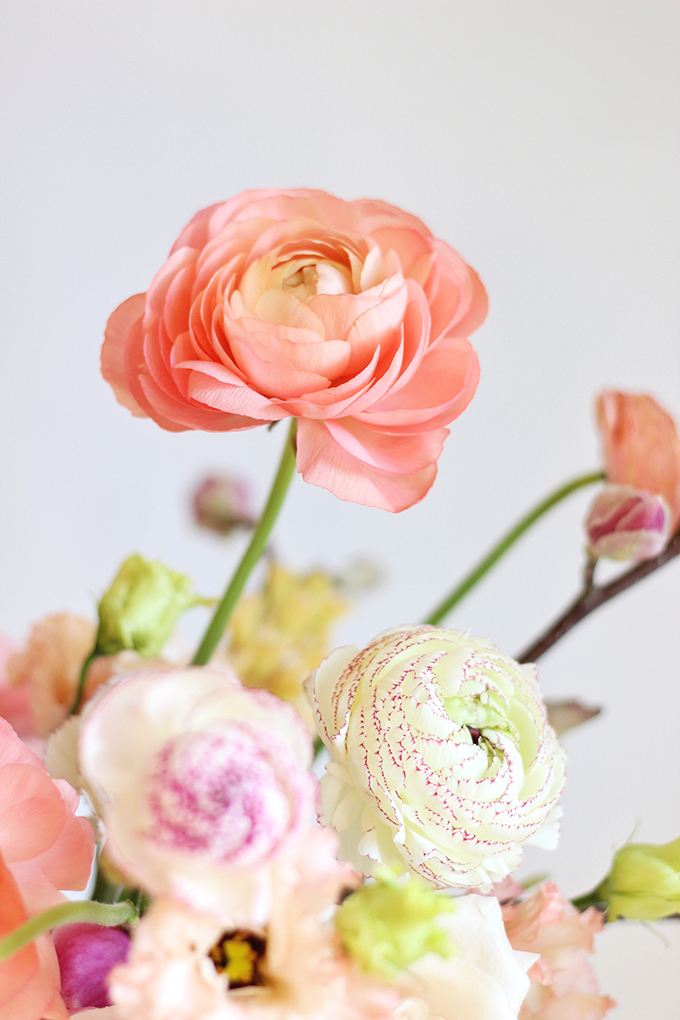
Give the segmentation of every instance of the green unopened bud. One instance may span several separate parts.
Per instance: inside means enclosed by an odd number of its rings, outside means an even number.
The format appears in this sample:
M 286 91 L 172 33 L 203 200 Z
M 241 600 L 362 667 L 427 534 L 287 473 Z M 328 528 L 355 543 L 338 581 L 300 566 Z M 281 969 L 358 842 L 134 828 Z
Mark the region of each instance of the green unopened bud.
M 182 613 L 188 608 L 204 601 L 191 591 L 193 581 L 185 575 L 171 570 L 159 561 L 149 561 L 135 553 L 125 560 L 111 586 L 99 603 L 99 625 L 96 650 L 97 654 L 112 655 L 124 650 L 133 650 L 145 656 L 157 655 L 170 635 Z
M 642 920 L 655 920 L 680 912 L 680 838 L 660 846 L 649 844 L 630 844 L 623 847 L 615 854 L 611 871 L 596 891 L 600 899 L 607 902 L 609 919 L 613 921 L 619 917 Z
M 452 913 L 455 908 L 454 902 L 442 894 L 436 892 L 415 876 L 404 875 L 396 877 L 387 874 L 373 883 L 361 887 L 344 900 L 335 915 L 335 926 L 346 948 L 365 972 L 376 972 L 389 979 L 428 952 L 434 952 L 445 958 L 454 954 L 455 948 L 449 936 L 437 923 L 437 918 L 444 913 Z

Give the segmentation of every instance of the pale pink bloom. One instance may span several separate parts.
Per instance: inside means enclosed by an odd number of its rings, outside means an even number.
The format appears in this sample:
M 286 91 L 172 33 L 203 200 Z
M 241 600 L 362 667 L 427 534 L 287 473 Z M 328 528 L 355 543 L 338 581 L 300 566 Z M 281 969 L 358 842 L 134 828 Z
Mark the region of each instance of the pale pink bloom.
M 547 719 L 534 666 L 515 662 L 486 640 L 443 628 L 413 625 L 386 630 L 361 650 L 347 646 L 332 653 L 309 678 L 308 690 L 319 732 L 332 757 L 321 780 L 321 821 L 339 833 L 341 855 L 369 876 L 382 864 L 401 871 L 412 869 L 434 887 L 487 888 L 517 868 L 525 841 L 550 849 L 557 843 L 560 809 L 557 803 L 564 781 L 564 754 Z
M 305 838 L 285 861 L 281 861 L 275 895 L 265 925 L 250 932 L 261 940 L 262 953 L 257 966 L 260 984 L 230 989 L 227 971 L 220 972 L 208 953 L 235 928 L 233 915 L 195 911 L 179 901 L 164 897 L 157 898 L 134 931 L 130 960 L 110 973 L 110 993 L 121 1020 L 256 1020 L 297 1020 L 302 1016 L 340 1020 L 388 1020 L 398 1001 L 397 992 L 358 973 L 349 959 L 342 953 L 330 923 L 329 913 L 345 885 L 355 885 L 358 877 L 333 859 L 334 840 L 329 832 L 315 828 L 305 834 Z
M 504 904 L 502 909 L 507 934 L 513 948 L 541 954 L 528 973 L 532 983 L 519 1014 L 520 1020 L 600 1020 L 615 1004 L 611 997 L 599 993 L 597 982 L 589 957 L 593 950 L 593 936 L 603 929 L 603 915 L 593 907 L 580 914 L 553 883 L 544 883 L 525 902 Z
M 5 720 L 0 718 L 0 880 L 0 935 L 6 935 L 28 918 L 64 900 L 59 890 L 84 888 L 89 878 L 94 851 L 92 828 L 87 819 L 75 817 L 79 795 L 66 783 L 52 780 L 38 757 L 23 743 Z M 68 1014 L 59 993 L 59 970 L 53 944 L 49 936 L 42 936 L 36 942 L 0 965 L 0 1020 L 60 1020 Z
M 255 526 L 255 519 L 250 488 L 244 479 L 228 475 L 212 475 L 207 477 L 200 483 L 193 496 L 192 503 L 194 519 L 199 526 L 226 536 L 238 528 Z
M 306 481 L 322 486 L 343 499 L 399 512 L 422 498 L 433 483 L 447 425 L 461 413 L 474 395 L 479 373 L 478 360 L 466 337 L 485 320 L 488 298 L 475 272 L 445 242 L 436 239 L 418 218 L 379 200 L 343 201 L 319 190 L 250 191 L 199 212 L 183 231 L 147 293 L 129 298 L 109 319 L 102 355 L 102 370 L 120 402 L 138 416 L 149 416 L 167 430 L 198 429 L 216 431 L 244 429 L 291 416 L 298 417 L 297 468 Z
M 597 420 L 602 436 L 604 451 L 604 469 L 608 482 L 663 496 L 670 510 L 670 534 L 674 533 L 680 521 L 680 441 L 673 418 L 649 395 L 605 391 L 599 395 L 596 406 Z
M 409 966 L 394 983 L 405 999 L 396 1012 L 395 1020 L 508 1020 L 517 1020 L 518 1011 L 529 986 L 527 972 L 536 959 L 533 953 L 522 952 L 512 948 L 506 935 L 498 901 L 491 897 L 469 894 L 456 899 L 454 912 L 442 914 L 436 921 L 450 936 L 455 949 L 451 957 L 445 958 L 434 952 L 429 952 Z
M 668 539 L 669 515 L 667 504 L 662 496 L 642 492 L 623 486 L 608 486 L 596 496 L 590 507 L 585 524 L 588 541 L 588 552 L 592 559 L 603 557 L 621 561 L 630 560 L 641 561 L 655 557 L 664 549 Z
M 83 662 L 93 648 L 97 628 L 94 622 L 67 612 L 49 615 L 34 625 L 23 649 L 10 656 L 6 666 L 9 683 L 18 689 L 27 691 L 35 728 L 35 734 L 44 738 L 64 720 L 74 699 Z
M 271 892 L 270 868 L 313 815 L 314 781 L 308 767 L 311 761 L 311 739 L 304 723 L 293 707 L 264 691 L 245 689 L 228 670 L 204 667 L 181 667 L 160 672 L 149 671 L 124 678 L 87 707 L 80 730 L 80 767 L 106 826 L 106 854 L 129 879 L 155 895 L 166 894 L 185 899 L 199 910 L 240 911 L 242 924 L 265 913 Z

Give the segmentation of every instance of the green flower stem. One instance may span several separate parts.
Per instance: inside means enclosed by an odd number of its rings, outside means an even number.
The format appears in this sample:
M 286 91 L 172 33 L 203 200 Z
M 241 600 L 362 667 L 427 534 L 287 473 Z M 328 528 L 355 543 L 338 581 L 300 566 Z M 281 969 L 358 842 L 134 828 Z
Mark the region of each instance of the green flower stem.
M 571 899 L 572 905 L 581 912 L 592 906 L 602 908 L 605 903 L 598 887 L 590 892 L 581 896 Z
M 192 661 L 196 665 L 204 665 L 209 661 L 224 631 L 229 618 L 254 567 L 262 555 L 284 499 L 295 470 L 297 419 L 293 418 L 291 423 L 278 469 L 265 507 L 252 535 L 251 540 L 217 608 Z
M 90 666 L 94 660 L 99 654 L 96 641 L 95 645 L 84 661 L 80 672 L 79 679 L 74 700 L 69 711 L 69 715 L 74 715 L 79 711 L 84 693 L 85 685 L 88 671 Z
M 435 626 L 461 601 L 529 528 L 549 510 L 575 491 L 605 479 L 603 472 L 599 471 L 579 476 L 561 486 L 546 497 L 515 524 L 453 590 L 431 613 L 424 622 Z
M 31 918 L 0 940 L 0 961 L 5 960 L 43 933 L 62 925 L 77 922 L 87 922 L 110 927 L 136 923 L 139 914 L 130 901 L 113 905 L 90 901 L 79 901 L 59 904 Z

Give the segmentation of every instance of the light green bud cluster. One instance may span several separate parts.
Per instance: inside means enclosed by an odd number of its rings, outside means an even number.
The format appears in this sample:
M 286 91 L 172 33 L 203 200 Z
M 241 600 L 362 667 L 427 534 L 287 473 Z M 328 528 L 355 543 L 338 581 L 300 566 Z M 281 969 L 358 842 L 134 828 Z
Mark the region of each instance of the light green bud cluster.
M 205 601 L 191 591 L 193 583 L 188 576 L 172 570 L 159 561 L 149 561 L 135 553 L 125 560 L 112 584 L 99 603 L 99 624 L 96 649 L 97 654 L 112 655 L 124 650 L 133 650 L 145 656 L 158 655 L 185 609 Z
M 664 845 L 642 844 L 630 844 L 621 848 L 615 855 L 610 873 L 596 890 L 597 897 L 608 904 L 607 909 L 609 920 L 613 921 L 619 917 L 642 920 L 657 920 L 680 912 L 680 837 Z
M 415 875 L 394 876 L 386 870 L 378 880 L 359 888 L 343 901 L 335 916 L 335 926 L 346 948 L 365 972 L 377 973 L 390 979 L 428 952 L 435 952 L 445 959 L 455 954 L 455 948 L 450 937 L 437 923 L 437 917 L 455 910 L 455 902 L 445 895 L 434 891 Z

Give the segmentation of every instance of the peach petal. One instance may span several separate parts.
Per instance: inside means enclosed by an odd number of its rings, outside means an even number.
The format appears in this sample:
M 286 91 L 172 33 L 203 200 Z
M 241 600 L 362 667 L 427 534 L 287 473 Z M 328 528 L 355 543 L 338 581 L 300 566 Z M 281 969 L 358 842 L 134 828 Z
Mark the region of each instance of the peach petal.
M 405 284 L 395 293 L 360 315 L 353 324 L 347 336 L 352 352 L 347 368 L 348 372 L 353 373 L 360 371 L 369 362 L 376 347 L 380 346 L 385 351 L 393 352 L 402 335 L 401 327 L 407 304 L 408 291 Z
M 186 330 L 187 318 L 191 303 L 191 293 L 193 285 L 195 269 L 194 265 L 190 264 L 178 271 L 171 283 L 162 307 L 162 319 L 164 328 L 168 336 L 174 339 Z
M 227 412 L 232 420 L 231 428 L 235 430 L 249 428 L 285 417 L 285 413 L 278 410 L 275 404 L 244 386 L 230 385 L 210 377 L 215 369 L 208 371 L 203 367 L 190 375 L 188 389 L 190 397 L 210 409 Z
M 190 249 L 185 248 L 172 255 L 154 278 L 146 294 L 146 303 L 144 319 L 144 331 L 149 333 L 163 316 L 165 303 L 177 274 L 186 267 L 195 265 L 197 253 Z
M 443 442 L 449 433 L 449 429 L 441 429 L 420 434 L 400 436 L 396 443 L 394 437 L 373 430 L 350 418 L 337 419 L 326 422 L 327 430 L 335 440 L 346 452 L 371 468 L 397 475 L 405 475 L 412 474 L 434 463 L 441 453 Z
M 443 340 L 424 357 L 417 372 L 408 383 L 399 390 L 395 390 L 370 411 L 370 423 L 376 426 L 428 423 L 430 427 L 446 424 L 456 418 L 466 407 L 474 394 L 479 378 L 479 363 L 476 355 L 468 340 L 462 339 Z
M 126 345 L 133 327 L 140 326 L 144 313 L 146 294 L 137 294 L 123 302 L 112 314 L 107 323 L 101 355 L 101 369 L 103 377 L 113 388 L 117 401 L 138 417 L 146 417 L 147 413 L 134 397 L 126 374 Z
M 0 787 L 0 850 L 8 863 L 33 857 L 47 849 L 58 836 L 64 824 L 66 814 L 64 805 L 55 788 L 54 782 L 47 772 L 31 764 L 13 764 L 2 767 Z
M 329 381 L 322 376 L 311 372 L 301 372 L 250 334 L 246 342 L 236 337 L 231 337 L 231 346 L 236 362 L 249 379 L 256 390 L 267 396 L 284 399 L 298 397 L 311 390 L 317 390 L 330 386 Z
M 151 418 L 168 431 L 180 431 L 188 426 L 182 426 L 171 414 L 168 418 L 159 412 L 158 401 L 154 404 L 147 395 L 148 390 L 153 396 L 159 389 L 151 379 L 146 363 L 145 352 L 145 342 L 142 319 L 138 319 L 133 325 L 128 335 L 125 351 L 125 371 L 132 397 L 138 404 L 143 414 Z M 174 401 L 178 408 L 182 405 L 178 401 Z
M 0 962 L 0 1017 L 2 1017 L 5 1007 L 29 981 L 35 977 L 39 966 L 38 953 L 34 942 L 31 942 L 8 959 Z M 28 919 L 27 913 L 16 881 L 0 854 L 0 938 L 4 938 Z
M 285 327 L 292 327 L 316 333 L 318 340 L 322 340 L 326 337 L 322 324 L 314 312 L 292 295 L 282 290 L 277 290 L 272 288 L 264 292 L 253 308 L 256 315 L 275 326 L 279 324 Z
M 151 409 L 150 416 L 164 428 L 173 431 L 182 431 L 188 429 L 200 429 L 206 431 L 224 431 L 242 428 L 247 428 L 263 423 L 249 419 L 246 425 L 239 416 L 223 413 L 206 406 L 195 406 L 171 397 L 157 386 L 150 376 L 141 376 L 140 383 L 146 402 Z
M 680 441 L 673 418 L 651 397 L 643 394 L 630 394 L 607 390 L 598 397 L 596 408 L 597 420 L 603 440 L 605 472 L 609 483 L 625 486 L 664 497 L 670 509 L 670 533 L 674 533 L 680 521 Z
M 422 499 L 432 485 L 436 476 L 436 464 L 430 465 L 422 470 L 409 475 L 393 476 L 379 473 L 356 460 L 336 443 L 323 422 L 301 419 L 298 425 L 298 443 L 297 466 L 304 480 L 328 489 L 341 499 L 394 512 L 400 512 Z
M 248 335 L 301 373 L 310 373 L 328 381 L 332 380 L 343 374 L 347 367 L 351 351 L 349 344 L 339 340 L 323 340 L 313 332 L 292 327 L 278 327 L 256 320 L 241 320 L 241 324 L 247 328 Z

